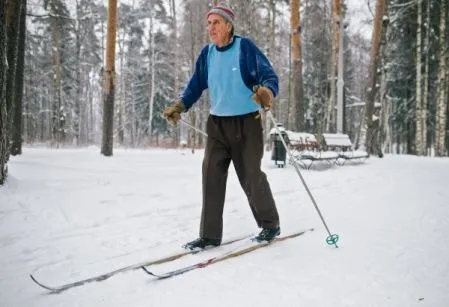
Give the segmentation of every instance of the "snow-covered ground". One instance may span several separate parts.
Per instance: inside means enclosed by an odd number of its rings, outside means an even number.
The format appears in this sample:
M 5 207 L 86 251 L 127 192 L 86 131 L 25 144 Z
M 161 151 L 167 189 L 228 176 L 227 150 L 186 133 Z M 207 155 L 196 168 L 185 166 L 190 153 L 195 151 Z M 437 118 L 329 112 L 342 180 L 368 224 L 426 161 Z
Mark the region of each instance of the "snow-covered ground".
M 99 149 L 57 150 L 25 148 L 23 156 L 12 158 L 9 164 L 10 175 L 8 183 L 0 189 L 0 307 L 61 306 L 129 307 L 146 306 L 302 306 L 313 307 L 368 306 L 397 307 L 423 306 L 442 307 L 449 306 L 449 190 L 449 159 L 423 158 L 408 156 L 387 156 L 383 159 L 371 158 L 363 164 L 338 166 L 325 169 L 317 168 L 302 172 L 332 232 L 340 234 L 339 249 L 328 246 L 325 241 L 327 234 L 293 167 L 275 168 L 267 152 L 263 165 L 272 187 L 280 214 L 283 235 L 313 226 L 316 230 L 301 237 L 278 243 L 250 254 L 220 263 L 170 279 L 157 281 L 140 271 L 124 273 L 102 282 L 89 284 L 57 294 L 50 294 L 32 282 L 28 274 L 33 273 L 43 282 L 55 285 L 83 278 L 137 262 L 156 258 L 181 250 L 181 245 L 197 236 L 201 205 L 201 150 L 194 154 L 173 150 L 116 150 L 112 159 L 99 155 Z M 257 232 L 249 207 L 231 166 L 226 200 L 224 239 Z M 161 272 L 207 257 L 207 252 L 151 269 Z

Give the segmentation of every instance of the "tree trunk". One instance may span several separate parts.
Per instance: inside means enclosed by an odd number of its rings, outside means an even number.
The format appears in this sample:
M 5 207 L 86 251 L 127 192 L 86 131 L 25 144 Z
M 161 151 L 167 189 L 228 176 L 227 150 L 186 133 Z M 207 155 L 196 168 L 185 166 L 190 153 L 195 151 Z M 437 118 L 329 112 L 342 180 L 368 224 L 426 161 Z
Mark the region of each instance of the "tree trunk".
M 118 80 L 120 90 L 119 92 L 118 107 L 117 122 L 118 120 L 117 127 L 117 133 L 118 143 L 122 145 L 124 144 L 125 132 L 125 125 L 124 120 L 125 114 L 126 92 L 126 80 L 127 70 L 124 66 L 124 59 L 125 55 L 124 46 L 125 38 L 121 39 L 119 35 L 118 47 L 119 49 L 119 62 L 120 68 L 119 82 Z
M 172 49 L 174 53 L 174 92 L 176 96 L 178 96 L 178 92 L 180 88 L 180 79 L 178 71 L 180 70 L 179 63 L 179 51 L 177 38 L 178 36 L 177 25 L 177 21 L 176 0 L 171 0 L 170 5 L 172 21 L 171 27 L 172 35 Z M 181 131 L 182 131 L 180 127 L 176 126 L 177 127 L 173 127 L 175 135 L 176 144 L 179 144 L 181 136 Z M 190 21 L 190 28 L 192 28 L 192 21 Z
M 7 136 L 8 156 L 10 152 L 10 138 L 12 135 L 14 113 L 16 108 L 15 103 L 15 94 L 17 63 L 17 58 L 19 25 L 21 2 L 17 1 L 8 1 L 6 8 L 7 8 L 5 22 L 6 26 L 7 40 L 6 47 L 7 45 L 7 51 L 6 58 L 7 56 L 6 83 L 6 99 L 7 121 Z
M 20 0 L 21 4 L 20 15 L 20 22 L 18 30 L 18 45 L 17 56 L 14 92 L 15 90 L 14 99 L 14 113 L 12 114 L 13 118 L 13 124 L 11 134 L 11 155 L 18 155 L 22 154 L 22 137 L 23 131 L 22 127 L 23 99 L 24 77 L 24 66 L 26 31 L 26 0 Z
M 419 0 L 417 4 L 418 6 L 417 16 L 416 51 L 416 90 L 415 113 L 416 133 L 415 137 L 416 155 L 424 155 L 425 151 L 425 144 L 423 143 L 422 126 L 422 110 L 423 106 L 422 93 L 422 29 L 422 10 L 423 0 Z
M 291 13 L 290 21 L 291 31 L 291 63 L 296 63 L 300 62 L 299 55 L 299 45 L 300 25 L 299 21 L 300 15 L 300 0 L 291 0 L 291 5 L 290 9 Z M 292 71 L 291 75 L 292 81 L 291 85 L 293 93 L 292 101 L 290 101 L 289 106 L 289 113 L 288 126 L 290 130 L 296 130 L 298 125 L 297 122 L 298 104 L 297 97 L 295 97 L 295 93 L 297 77 L 296 73 L 294 72 L 295 66 L 292 64 Z
M 385 16 L 383 18 L 383 24 L 382 28 L 380 53 L 379 57 L 380 71 L 380 99 L 381 105 L 379 117 L 379 126 L 375 133 L 378 134 L 374 137 L 376 138 L 375 150 L 378 150 L 378 157 L 383 157 L 383 152 L 390 152 L 391 145 L 392 141 L 391 130 L 391 126 L 388 120 L 392 112 L 391 108 L 391 104 L 387 96 L 387 79 L 388 75 L 387 66 L 387 56 L 386 51 L 387 37 L 387 33 L 389 21 L 389 17 Z M 385 12 L 388 12 L 387 1 L 386 3 Z
M 5 183 L 7 174 L 7 163 L 9 159 L 8 141 L 7 118 L 7 106 L 5 93 L 6 87 L 6 73 L 5 75 L 6 67 L 6 29 L 3 22 L 0 22 L 0 185 L 3 185 Z M 5 0 L 0 0 L 0 20 L 5 20 L 6 5 Z
M 363 123 L 361 126 L 360 139 L 361 149 L 367 149 L 371 154 L 372 148 L 371 143 L 373 140 L 373 127 L 372 127 L 375 104 L 375 99 L 378 86 L 378 59 L 380 50 L 383 22 L 383 17 L 385 13 L 386 3 L 387 0 L 377 0 L 372 37 L 371 53 L 369 79 L 369 84 L 367 91 L 365 109 L 365 115 L 363 119 Z
M 446 90 L 446 74 L 447 68 L 448 52 L 446 48 L 446 11 L 446 1 L 442 1 L 440 11 L 440 22 L 439 53 L 439 57 L 440 61 L 438 69 L 438 78 L 437 97 L 436 120 L 435 154 L 438 156 L 445 156 L 446 123 L 447 107 L 446 97 L 447 99 Z
M 269 0 L 268 6 L 267 23 L 267 29 L 269 29 L 269 35 L 267 35 L 267 49 L 266 54 L 269 59 L 273 59 L 275 54 L 275 37 L 276 15 L 276 4 L 274 0 Z M 264 128 L 265 136 L 264 138 L 265 142 L 265 148 L 267 151 L 271 149 L 270 136 L 270 132 L 272 124 L 271 120 L 264 111 L 264 116 L 265 130 Z M 275 107 L 271 111 L 276 117 Z M 274 103 L 277 104 L 277 102 Z
M 152 127 L 153 117 L 154 103 L 155 93 L 156 85 L 155 87 L 156 75 L 156 60 L 155 39 L 155 35 L 153 32 L 154 23 L 153 25 L 153 16 L 150 16 L 150 21 L 149 34 L 150 40 L 149 45 L 150 53 L 149 66 L 150 64 L 149 70 L 150 74 L 149 91 L 149 115 L 148 132 L 149 142 L 151 146 L 152 140 Z
M 51 17 L 52 45 L 53 74 L 53 103 L 52 110 L 53 108 L 52 123 L 52 132 L 53 140 L 58 144 L 62 143 L 65 139 L 64 132 L 64 127 L 65 123 L 61 98 L 61 70 L 60 47 L 60 36 L 58 22 L 58 17 Z
M 425 57 L 424 68 L 424 82 L 422 99 L 421 118 L 422 140 L 422 145 L 424 149 L 423 155 L 427 155 L 428 141 L 428 133 L 427 124 L 428 110 L 429 86 L 430 46 L 431 25 L 431 21 L 430 0 L 428 0 L 426 8 L 426 20 L 425 24 L 426 28 L 426 31 L 424 43 L 424 53 Z
M 80 142 L 81 128 L 81 102 L 82 93 L 81 80 L 81 60 L 82 56 L 81 45 L 81 23 L 83 18 L 80 4 L 78 0 L 76 2 L 76 15 L 75 40 L 76 61 L 75 72 L 75 95 L 74 99 L 73 124 L 73 128 L 75 140 L 75 144 L 79 146 Z
M 338 55 L 340 46 L 339 45 L 340 30 L 341 12 L 341 5 L 340 0 L 332 0 L 332 27 L 333 39 L 332 46 L 331 65 L 329 81 L 330 83 L 330 94 L 327 109 L 325 123 L 325 131 L 329 132 L 334 130 L 336 121 L 335 111 L 337 88 L 336 89 L 337 71 Z
M 301 5 L 300 0 L 292 1 L 291 14 L 291 25 L 292 35 L 291 39 L 292 51 L 292 95 L 293 93 L 292 102 L 292 108 L 290 112 L 292 129 L 296 131 L 304 131 L 305 127 L 305 104 L 303 90 L 302 61 L 301 34 L 301 18 L 300 9 Z
M 108 16 L 107 44 L 105 69 L 104 74 L 104 95 L 103 99 L 104 103 L 103 112 L 103 135 L 101 153 L 106 156 L 113 156 L 113 136 L 114 106 L 115 82 L 115 53 L 116 37 L 117 15 L 117 0 L 109 0 Z
M 174 91 L 177 95 L 180 85 L 179 87 L 179 76 L 178 72 L 179 68 L 179 51 L 177 39 L 178 35 L 177 26 L 176 3 L 176 0 L 171 0 L 171 4 L 172 24 L 172 43 L 174 55 Z

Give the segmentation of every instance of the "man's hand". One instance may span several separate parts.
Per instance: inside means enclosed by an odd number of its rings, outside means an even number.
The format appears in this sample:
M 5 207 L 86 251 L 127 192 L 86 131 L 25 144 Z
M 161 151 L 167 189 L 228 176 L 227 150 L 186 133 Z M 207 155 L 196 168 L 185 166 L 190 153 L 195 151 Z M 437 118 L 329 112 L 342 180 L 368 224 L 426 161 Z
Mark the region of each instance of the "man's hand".
M 266 111 L 270 110 L 272 106 L 273 102 L 273 94 L 271 90 L 267 87 L 257 85 L 253 87 L 254 94 L 252 97 L 253 101 L 254 100 Z
M 185 111 L 185 107 L 182 101 L 178 101 L 173 104 L 173 105 L 166 108 L 163 113 L 164 118 L 172 125 L 176 125 L 177 123 L 181 118 L 181 113 Z

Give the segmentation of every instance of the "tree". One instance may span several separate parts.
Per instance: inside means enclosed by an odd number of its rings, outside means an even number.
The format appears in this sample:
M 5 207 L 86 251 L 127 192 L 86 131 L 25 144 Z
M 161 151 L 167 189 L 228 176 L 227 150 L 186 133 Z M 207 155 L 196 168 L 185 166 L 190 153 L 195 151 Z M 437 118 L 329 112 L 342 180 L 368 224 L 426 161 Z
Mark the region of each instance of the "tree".
M 104 74 L 104 86 L 103 109 L 103 133 L 101 153 L 106 156 L 113 156 L 113 139 L 114 105 L 115 83 L 115 53 L 116 37 L 117 15 L 117 0 L 109 0 L 108 15 L 107 45 L 106 52 L 106 60 Z
M 304 12 L 302 20 L 302 56 L 304 59 L 303 67 L 304 95 L 303 99 L 307 116 L 306 131 L 319 134 L 323 132 L 326 105 L 328 101 L 328 69 L 332 46 L 330 27 L 324 26 L 323 25 L 329 24 L 330 17 L 327 0 L 316 1 L 308 0 L 304 2 Z
M 305 112 L 306 108 L 305 107 L 302 72 L 302 61 L 301 38 L 301 23 L 300 4 L 300 0 L 291 0 L 291 37 L 292 59 L 293 66 L 292 77 L 293 96 L 293 100 L 291 103 L 289 125 L 291 130 L 304 131 Z
M 417 5 L 418 9 L 417 16 L 416 47 L 416 105 L 415 109 L 416 115 L 416 136 L 415 140 L 416 152 L 417 155 L 425 155 L 426 145 L 424 142 L 423 129 L 424 124 L 422 120 L 423 114 L 425 114 L 423 109 L 424 107 L 423 103 L 422 84 L 423 79 L 422 74 L 422 33 L 422 20 L 423 14 L 422 12 L 423 0 L 418 0 Z
M 447 76 L 449 53 L 446 38 L 446 37 L 447 0 L 441 1 L 440 16 L 440 26 L 439 49 L 440 47 L 439 58 L 440 63 L 438 69 L 438 93 L 436 115 L 436 131 L 435 152 L 437 156 L 444 156 L 446 151 L 445 144 L 446 137 L 447 103 L 447 94 L 446 92 L 447 88 L 446 84 L 449 80 L 446 80 Z
M 330 85 L 330 93 L 328 105 L 326 115 L 326 126 L 325 131 L 329 132 L 334 129 L 336 121 L 336 114 L 335 110 L 337 89 L 336 84 L 338 68 L 337 66 L 339 49 L 340 35 L 340 22 L 342 22 L 342 9 L 341 0 L 332 0 L 332 31 L 333 35 L 332 48 L 331 64 L 329 81 Z
M 22 153 L 22 133 L 23 135 L 22 123 L 23 104 L 22 104 L 24 84 L 24 63 L 25 51 L 26 29 L 26 8 L 27 0 L 20 0 L 21 4 L 19 16 L 20 16 L 19 22 L 19 26 L 17 30 L 18 39 L 16 68 L 14 85 L 14 99 L 13 103 L 14 105 L 13 114 L 11 114 L 13 123 L 12 125 L 11 138 L 11 155 L 18 155 Z
M 5 20 L 7 36 L 7 55 L 6 53 L 7 60 L 6 91 L 7 121 L 7 129 L 8 133 L 7 145 L 9 148 L 11 140 L 10 139 L 13 126 L 13 121 L 16 105 L 15 106 L 16 82 L 16 76 L 18 48 L 18 38 L 20 19 L 20 12 L 22 4 L 20 0 L 7 3 L 6 19 Z
M 6 57 L 5 59 L 6 52 L 6 35 L 5 31 L 6 29 L 3 22 L 0 22 L 0 185 L 4 184 L 6 180 L 7 172 L 7 163 L 9 159 L 8 137 L 7 122 L 7 108 L 5 92 L 6 80 Z M 0 0 L 0 20 L 5 20 L 6 4 L 6 0 Z
M 423 48 L 423 52 L 425 57 L 424 63 L 423 88 L 422 100 L 421 115 L 421 131 L 422 139 L 421 141 L 423 154 L 427 154 L 428 136 L 428 127 L 427 129 L 428 121 L 429 95 L 429 89 L 430 67 L 430 47 L 431 25 L 431 0 L 427 0 L 426 10 L 426 14 L 425 29 L 426 29 L 424 42 Z
M 386 10 L 386 5 L 388 0 L 377 0 L 374 21 L 374 25 L 372 35 L 370 61 L 370 65 L 369 78 L 366 99 L 364 123 L 361 127 L 361 135 L 360 139 L 361 147 L 367 149 L 370 154 L 374 153 L 374 148 L 370 145 L 373 140 L 373 117 L 375 109 L 375 99 L 378 88 L 378 77 L 379 69 L 378 65 L 382 34 L 383 20 Z
M 67 61 L 69 58 L 64 56 L 63 47 L 66 46 L 64 39 L 66 38 L 65 34 L 69 34 L 66 32 L 67 22 L 70 14 L 65 4 L 62 0 L 44 0 L 44 9 L 49 9 L 49 23 L 51 42 L 51 46 L 50 53 L 52 57 L 52 66 L 53 74 L 51 95 L 52 99 L 52 125 L 51 129 L 53 142 L 55 142 L 58 146 L 66 141 L 67 125 L 67 107 L 63 98 L 64 93 L 63 74 L 63 62 Z

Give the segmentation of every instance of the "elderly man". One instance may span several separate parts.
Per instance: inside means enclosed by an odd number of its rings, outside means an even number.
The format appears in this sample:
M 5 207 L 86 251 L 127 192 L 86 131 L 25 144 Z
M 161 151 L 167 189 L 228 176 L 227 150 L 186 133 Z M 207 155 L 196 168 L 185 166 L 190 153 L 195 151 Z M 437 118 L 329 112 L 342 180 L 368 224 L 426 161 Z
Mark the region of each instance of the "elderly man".
M 261 107 L 265 110 L 269 110 L 278 91 L 278 78 L 268 60 L 252 41 L 247 38 L 234 35 L 234 26 L 235 14 L 224 0 L 211 9 L 207 15 L 208 31 L 211 43 L 203 48 L 196 62 L 195 71 L 179 100 L 165 110 L 163 115 L 172 124 L 176 124 L 181 117 L 181 113 L 190 109 L 205 89 L 209 89 L 210 99 L 210 113 L 207 123 L 207 143 L 202 167 L 203 197 L 201 221 L 199 238 L 186 244 L 186 249 L 202 249 L 208 246 L 217 246 L 221 244 L 223 227 L 223 212 L 229 164 L 232 161 L 240 183 L 248 199 L 251 209 L 258 226 L 263 229 L 255 238 L 258 242 L 270 241 L 280 234 L 279 216 L 266 175 L 261 170 L 261 160 L 263 156 L 263 130 L 259 111 Z

